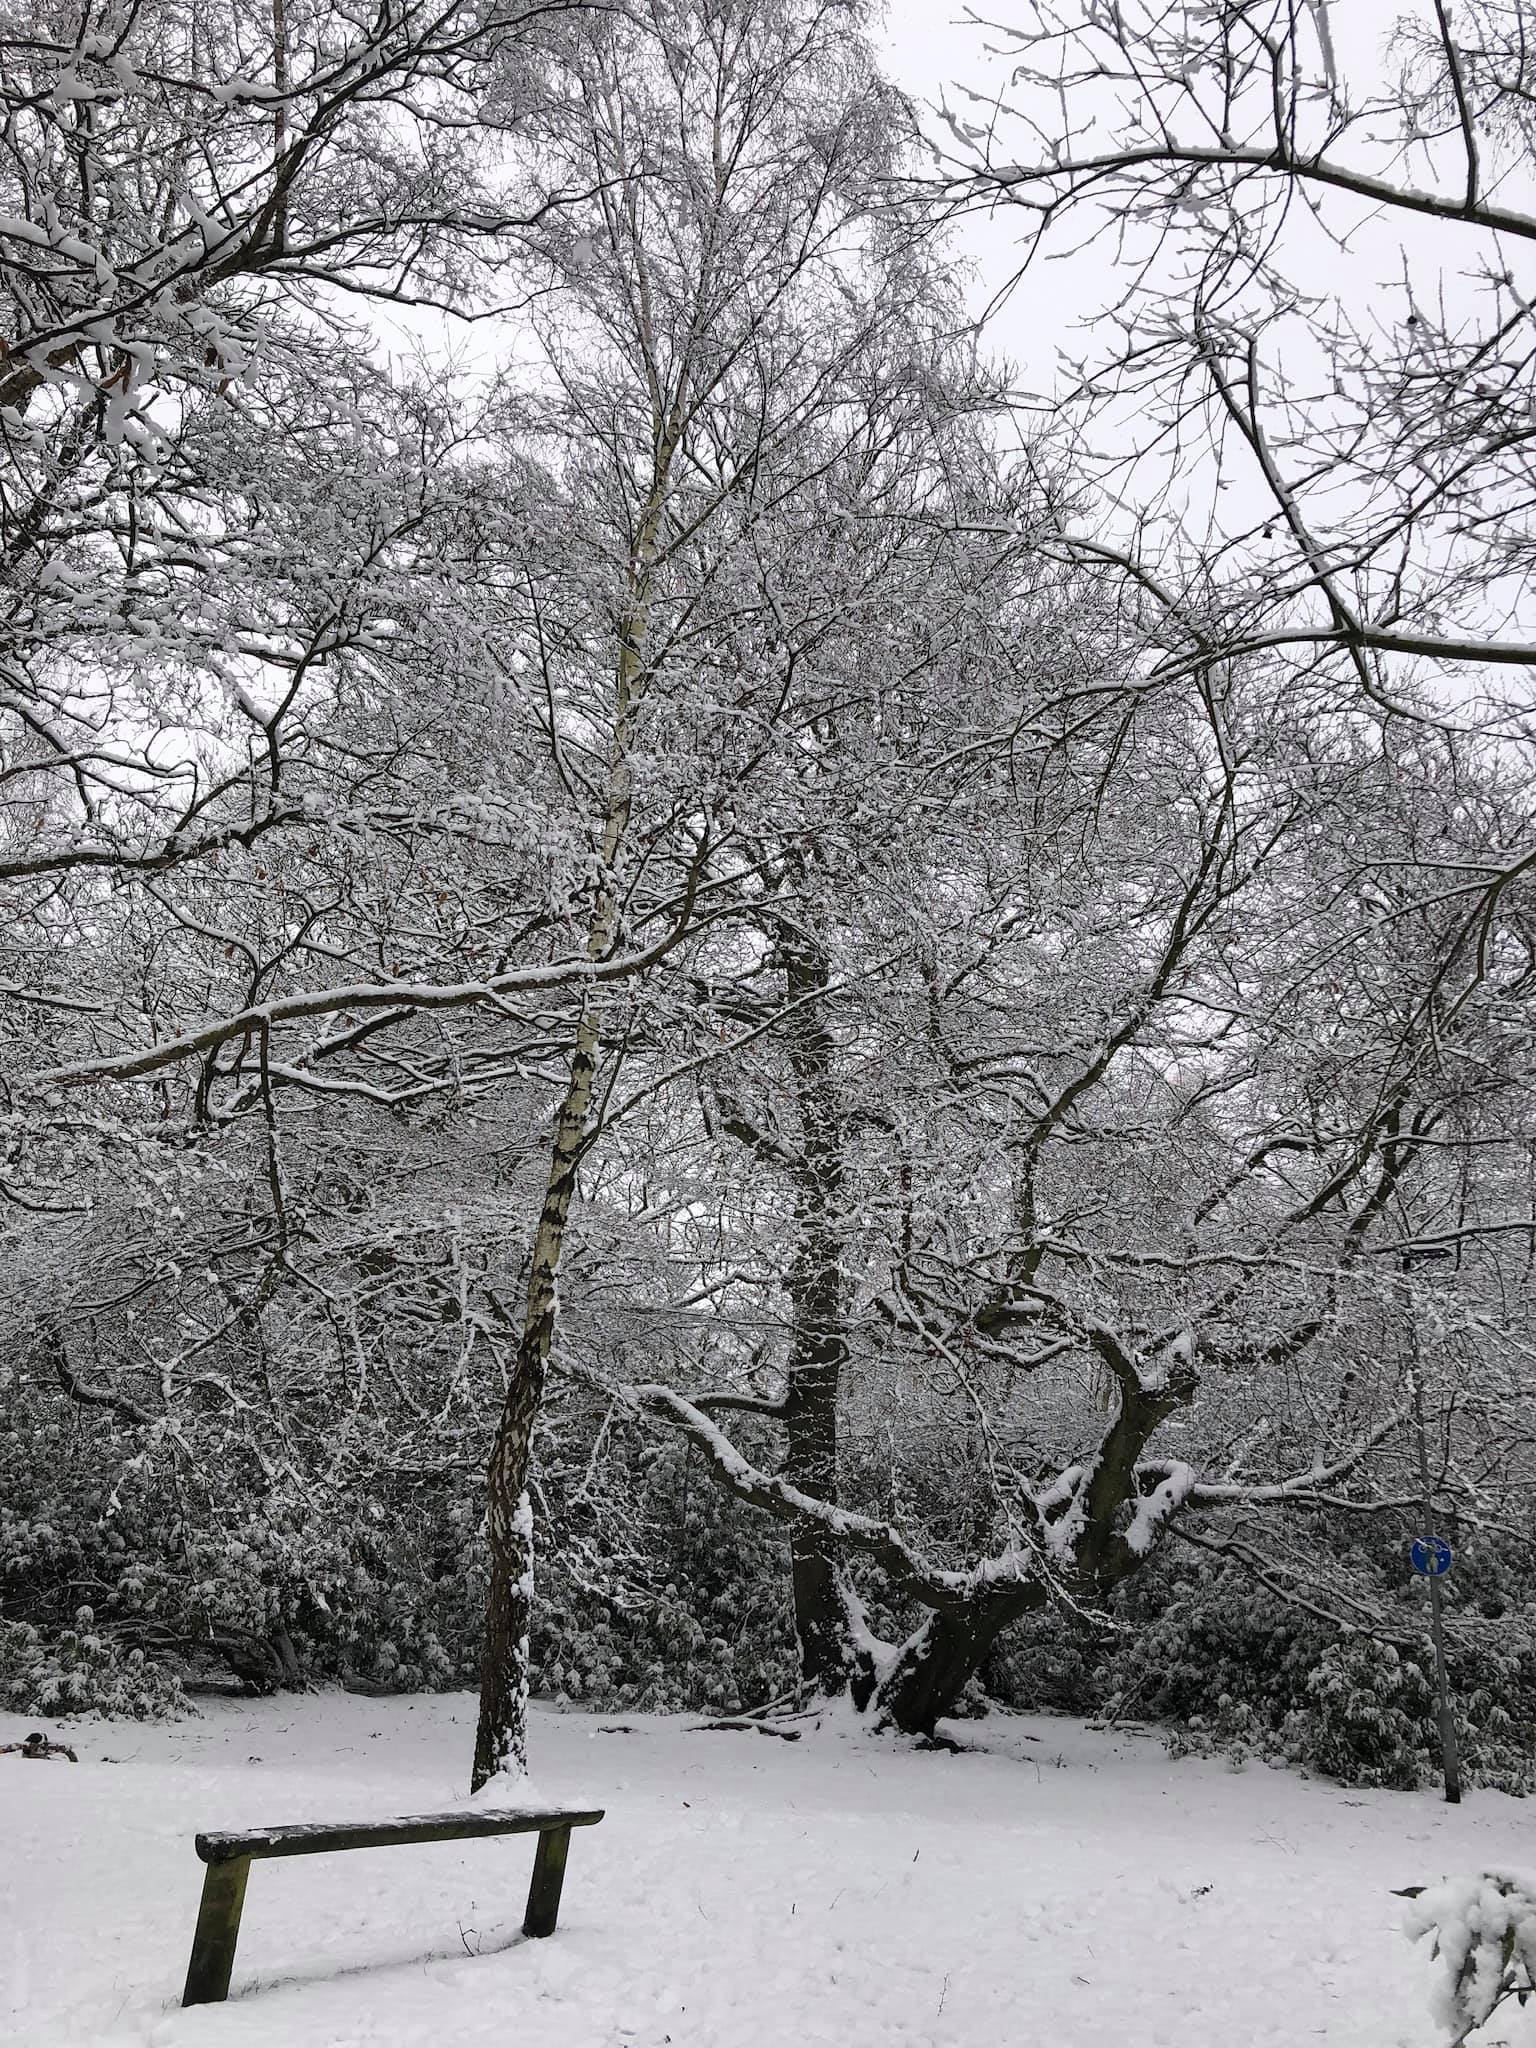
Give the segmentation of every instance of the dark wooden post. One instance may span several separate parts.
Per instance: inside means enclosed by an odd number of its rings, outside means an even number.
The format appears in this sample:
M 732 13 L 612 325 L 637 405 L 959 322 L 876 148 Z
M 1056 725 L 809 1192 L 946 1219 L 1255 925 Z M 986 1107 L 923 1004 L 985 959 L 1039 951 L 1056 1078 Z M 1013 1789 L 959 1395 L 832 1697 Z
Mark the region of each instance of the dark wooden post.
M 237 1944 L 251 1857 L 247 1856 L 208 1862 L 182 2001 L 183 2006 L 223 2001 L 227 1996 Z
M 569 1825 L 540 1831 L 523 1927 L 524 1935 L 531 1937 L 545 1937 L 555 1932 L 570 1838 Z

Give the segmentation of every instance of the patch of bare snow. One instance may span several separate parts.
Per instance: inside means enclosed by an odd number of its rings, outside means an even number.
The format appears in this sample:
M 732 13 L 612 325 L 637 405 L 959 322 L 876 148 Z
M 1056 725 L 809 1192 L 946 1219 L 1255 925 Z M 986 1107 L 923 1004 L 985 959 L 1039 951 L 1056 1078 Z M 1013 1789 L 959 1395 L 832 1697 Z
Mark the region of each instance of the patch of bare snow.
M 543 1942 L 520 1936 L 533 1842 L 518 1836 L 253 1864 L 231 1997 L 223 2007 L 178 2008 L 202 1875 L 191 1841 L 198 1829 L 439 1811 L 465 1800 L 475 1704 L 468 1696 L 389 1700 L 322 1695 L 209 1705 L 202 1718 L 169 1725 L 71 1722 L 80 1764 L 0 1762 L 0 2040 L 25 2048 L 500 2048 L 512 2041 L 581 2048 L 1097 2048 L 1109 2039 L 1134 2048 L 1434 2048 L 1430 1958 L 1405 1940 L 1399 1887 L 1526 1862 L 1533 1809 L 1497 1794 L 1474 1793 L 1459 1811 L 1428 1794 L 1354 1793 L 1279 1771 L 1170 1760 L 1158 1739 L 1043 1716 L 954 1725 L 972 1751 L 954 1756 L 879 1743 L 844 1718 L 789 1744 L 748 1732 L 691 1732 L 690 1720 L 535 1712 L 531 1750 L 542 1797 L 608 1808 L 605 1822 L 573 1836 L 559 1933 Z M 1499 2015 L 1504 2041 L 1536 2044 L 1528 2015 Z M 48 1724 L 0 1714 L 0 1742 Z

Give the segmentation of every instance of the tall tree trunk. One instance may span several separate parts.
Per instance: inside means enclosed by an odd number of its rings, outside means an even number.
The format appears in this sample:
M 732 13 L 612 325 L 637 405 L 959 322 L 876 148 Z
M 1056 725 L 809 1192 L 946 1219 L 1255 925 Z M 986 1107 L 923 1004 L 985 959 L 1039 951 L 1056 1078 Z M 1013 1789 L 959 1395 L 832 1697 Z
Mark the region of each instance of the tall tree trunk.
M 801 1160 L 797 1176 L 797 1245 L 787 1280 L 793 1323 L 784 1415 L 786 1437 L 783 1475 L 802 1492 L 832 1503 L 838 1498 L 838 1411 L 843 1366 L 847 1358 L 845 1292 L 842 1258 L 843 1129 L 833 1065 L 835 1048 L 822 1002 L 829 976 L 823 949 L 796 933 L 786 944 L 788 996 L 801 1006 L 793 1013 L 788 1043 L 801 1123 Z M 791 1536 L 793 1599 L 803 1678 L 815 1690 L 835 1695 L 864 1676 L 853 1624 L 857 1606 L 834 1540 L 819 1527 L 799 1524 Z
M 556 1325 L 558 1276 L 580 1160 L 585 1145 L 602 1038 L 601 1015 L 594 992 L 583 1001 L 565 1092 L 556 1117 L 549 1175 L 534 1240 L 522 1333 L 488 1467 L 487 1538 L 490 1570 L 482 1658 L 480 1698 L 471 1785 L 474 1792 L 498 1774 L 520 1775 L 525 1771 L 529 1652 L 533 1599 L 533 1528 L 529 1484 L 533 1428 L 541 1405 Z M 605 955 L 617 934 L 620 900 L 616 869 L 632 810 L 631 734 L 642 684 L 648 623 L 647 594 L 675 438 L 674 426 L 659 436 L 653 486 L 639 528 L 619 626 L 614 723 L 598 887 L 588 930 L 587 955 L 595 963 Z
M 555 1327 L 558 1271 L 589 1113 L 600 1040 L 599 1013 L 589 1000 L 581 1018 L 566 1091 L 557 1118 L 550 1173 L 536 1234 L 528 1286 L 524 1327 L 488 1467 L 487 1539 L 490 1567 L 477 1730 L 471 1782 L 474 1792 L 497 1774 L 521 1775 L 525 1769 L 529 1642 L 533 1597 L 533 1520 L 528 1488 L 533 1430 L 542 1398 Z

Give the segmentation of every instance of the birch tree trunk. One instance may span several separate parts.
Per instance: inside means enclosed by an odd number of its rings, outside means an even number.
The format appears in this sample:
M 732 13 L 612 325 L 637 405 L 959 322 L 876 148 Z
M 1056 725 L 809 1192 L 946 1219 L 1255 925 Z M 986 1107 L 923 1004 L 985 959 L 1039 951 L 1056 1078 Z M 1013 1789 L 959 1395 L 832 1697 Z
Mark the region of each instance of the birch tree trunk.
M 488 1467 L 487 1533 L 489 1575 L 479 1709 L 471 1782 L 475 1793 L 499 1774 L 517 1778 L 525 1773 L 529 1654 L 533 1593 L 533 1519 L 529 1486 L 532 1434 L 541 1405 L 556 1326 L 559 1274 L 573 1195 L 586 1138 L 602 1041 L 601 1011 L 595 988 L 583 1001 L 565 1089 L 555 1121 L 548 1179 L 535 1234 L 520 1341 Z M 634 800 L 631 755 L 634 719 L 643 690 L 649 583 L 676 434 L 676 410 L 669 422 L 658 422 L 654 479 L 641 521 L 619 622 L 613 731 L 597 893 L 588 930 L 587 955 L 595 965 L 616 938 L 620 898 L 617 871 Z
M 906 309 L 926 283 L 921 265 L 881 263 L 878 289 L 860 297 L 873 170 L 896 171 L 889 135 L 871 116 L 870 94 L 879 90 L 867 47 L 841 9 L 764 0 L 670 0 L 574 34 L 570 94 L 551 94 L 540 174 L 551 192 L 590 189 L 589 234 L 547 240 L 550 285 L 571 295 L 578 317 L 548 347 L 573 469 L 599 514 L 593 545 L 624 548 L 612 749 L 587 954 L 595 965 L 617 940 L 637 708 L 663 665 L 678 732 L 656 725 L 658 790 L 697 740 L 706 770 L 675 818 L 735 811 L 737 779 L 749 785 L 748 813 L 782 823 L 770 779 L 803 769 L 804 749 L 787 736 L 799 718 L 800 666 L 822 635 L 821 603 L 782 605 L 781 570 L 820 589 L 824 551 L 804 548 L 800 522 L 849 447 L 850 404 L 897 333 L 903 363 L 912 349 Z M 587 1143 L 603 1035 L 594 989 L 587 992 L 556 1125 L 517 1355 L 489 1469 L 490 1592 L 474 1784 L 522 1768 L 531 1600 L 530 1446 L 554 1339 L 557 1285 L 580 1161 Z M 841 1142 L 836 1099 L 821 1093 L 802 1195 L 807 1253 L 792 1279 L 801 1342 L 786 1421 L 808 1486 L 835 1498 L 837 1389 L 845 1350 L 840 1239 Z M 835 1557 L 813 1542 L 796 1556 L 812 1660 L 830 1669 L 841 1664 Z M 808 1060 L 831 1084 L 831 1045 L 812 1003 Z M 608 629 L 584 603 L 568 644 L 583 651 Z

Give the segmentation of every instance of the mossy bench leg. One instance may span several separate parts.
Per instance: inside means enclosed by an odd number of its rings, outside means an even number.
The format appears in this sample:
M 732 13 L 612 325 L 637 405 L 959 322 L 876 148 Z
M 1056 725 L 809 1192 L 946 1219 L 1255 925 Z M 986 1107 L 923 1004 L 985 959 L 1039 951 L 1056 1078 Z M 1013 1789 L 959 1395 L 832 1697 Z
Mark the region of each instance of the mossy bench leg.
M 569 1826 L 548 1829 L 540 1833 L 523 1926 L 524 1936 L 541 1937 L 551 1935 L 556 1927 L 571 1831 Z
M 223 2001 L 227 1996 L 237 1944 L 250 1861 L 248 1856 L 207 1864 L 182 2005 Z

